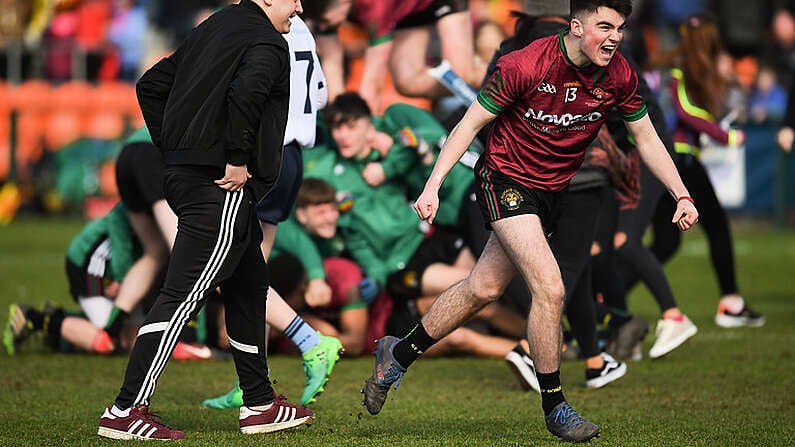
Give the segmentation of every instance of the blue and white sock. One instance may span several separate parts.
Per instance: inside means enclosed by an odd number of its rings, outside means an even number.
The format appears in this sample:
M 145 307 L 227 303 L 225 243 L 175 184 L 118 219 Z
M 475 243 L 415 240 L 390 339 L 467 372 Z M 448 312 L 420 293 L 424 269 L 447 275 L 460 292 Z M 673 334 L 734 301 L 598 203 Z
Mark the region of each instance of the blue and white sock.
M 312 327 L 303 320 L 300 316 L 296 315 L 296 316 L 284 331 L 284 334 L 292 340 L 303 354 L 318 344 L 320 340 L 319 335 Z
M 428 70 L 429 74 L 436 79 L 445 87 L 452 92 L 455 96 L 464 106 L 469 107 L 476 98 L 477 94 L 458 74 L 453 71 L 448 61 L 443 60 L 441 64 Z

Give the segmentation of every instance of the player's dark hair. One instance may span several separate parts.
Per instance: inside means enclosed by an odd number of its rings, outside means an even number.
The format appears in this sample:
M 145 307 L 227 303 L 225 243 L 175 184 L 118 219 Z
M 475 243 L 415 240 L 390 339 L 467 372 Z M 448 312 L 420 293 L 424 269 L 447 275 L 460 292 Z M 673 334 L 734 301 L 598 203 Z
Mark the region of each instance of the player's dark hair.
M 297 193 L 295 204 L 297 208 L 302 208 L 313 205 L 319 205 L 336 202 L 336 194 L 335 190 L 330 184 L 323 180 L 315 178 L 306 178 L 303 181 Z
M 347 92 L 337 96 L 335 100 L 327 106 L 324 112 L 326 124 L 330 130 L 344 123 L 350 122 L 362 118 L 372 118 L 371 110 L 365 100 L 357 92 Z
M 599 7 L 605 7 L 615 10 L 625 18 L 628 18 L 632 12 L 632 0 L 571 0 L 571 18 L 575 17 L 579 14 L 586 13 L 595 13 Z

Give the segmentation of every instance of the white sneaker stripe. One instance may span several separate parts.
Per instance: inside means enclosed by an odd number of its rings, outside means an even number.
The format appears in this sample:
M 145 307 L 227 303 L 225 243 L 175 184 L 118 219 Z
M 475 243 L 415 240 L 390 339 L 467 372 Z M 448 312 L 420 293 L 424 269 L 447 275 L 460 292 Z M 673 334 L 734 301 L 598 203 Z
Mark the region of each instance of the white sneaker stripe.
M 295 408 L 291 408 L 290 416 L 288 420 L 292 420 L 295 419 L 296 413 L 297 410 Z
M 152 434 L 157 431 L 157 427 L 152 427 L 150 431 L 145 435 L 144 436 L 144 437 L 149 438 L 151 438 Z
M 130 426 L 127 432 L 130 433 L 134 433 L 134 432 L 137 428 L 143 421 L 140 419 L 138 419 Z
M 143 436 L 143 432 L 144 434 L 151 426 L 151 424 L 147 423 L 145 423 L 140 429 L 139 428 L 135 434 L 139 436 Z
M 278 423 L 283 421 L 281 417 L 285 416 L 284 411 L 284 407 L 280 406 L 276 417 L 274 421 L 274 422 Z

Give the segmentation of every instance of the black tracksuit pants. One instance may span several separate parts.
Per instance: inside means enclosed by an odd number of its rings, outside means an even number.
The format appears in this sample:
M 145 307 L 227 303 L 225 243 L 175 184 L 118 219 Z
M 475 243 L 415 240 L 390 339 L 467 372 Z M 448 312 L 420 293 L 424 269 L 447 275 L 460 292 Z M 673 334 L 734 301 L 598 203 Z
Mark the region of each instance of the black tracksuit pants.
M 615 251 L 619 259 L 619 267 L 627 292 L 633 287 L 639 279 L 643 281 L 657 302 L 661 313 L 671 308 L 678 307 L 673 291 L 662 265 L 651 250 L 643 244 L 643 236 L 653 217 L 659 201 L 665 199 L 666 191 L 664 185 L 653 175 L 646 165 L 642 163 L 640 178 L 640 200 L 636 208 L 620 211 L 617 231 L 626 233 L 626 242 Z M 670 212 L 668 219 L 668 224 L 674 231 L 679 231 L 677 227 L 669 221 L 674 212 Z
M 588 358 L 599 354 L 596 332 L 596 312 L 592 289 L 590 248 L 594 239 L 603 201 L 606 200 L 609 190 L 607 186 L 603 186 L 564 193 L 560 208 L 560 213 L 550 240 L 550 244 L 559 266 L 566 293 L 566 301 L 564 310 L 574 335 L 580 347 L 583 357 Z
M 695 201 L 699 214 L 699 220 L 707 236 L 709 245 L 711 262 L 715 272 L 722 295 L 739 293 L 736 278 L 732 236 L 727 215 L 717 196 L 706 169 L 699 159 L 690 154 L 675 154 L 674 160 L 685 185 Z M 676 209 L 675 201 L 667 198 L 659 203 L 653 223 L 654 239 L 651 249 L 660 262 L 665 263 L 679 248 L 682 236 L 677 227 L 670 224 L 670 217 Z
M 209 292 L 219 286 L 225 306 L 227 331 L 243 395 L 244 404 L 248 406 L 264 405 L 273 401 L 274 393 L 268 378 L 264 346 L 265 299 L 268 287 L 268 267 L 260 251 L 262 236 L 256 216 L 254 195 L 248 187 L 238 192 L 228 192 L 214 184 L 213 179 L 223 178 L 223 171 L 215 168 L 178 166 L 166 168 L 164 188 L 166 200 L 179 218 L 178 232 L 171 256 L 164 285 L 139 332 L 129 360 L 122 388 L 116 400 L 116 406 L 122 409 L 140 405 L 148 405 L 158 379 L 171 355 L 184 325 L 199 312 Z

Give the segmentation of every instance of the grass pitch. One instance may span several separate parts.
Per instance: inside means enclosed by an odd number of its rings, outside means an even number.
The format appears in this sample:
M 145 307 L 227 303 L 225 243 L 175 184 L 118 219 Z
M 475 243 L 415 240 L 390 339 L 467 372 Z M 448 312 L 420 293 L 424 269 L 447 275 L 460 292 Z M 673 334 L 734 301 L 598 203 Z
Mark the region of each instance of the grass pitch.
M 795 444 L 795 230 L 777 231 L 746 225 L 735 225 L 735 247 L 741 291 L 754 308 L 768 317 L 764 328 L 722 329 L 713 324 L 718 292 L 703 235 L 697 229 L 685 236 L 682 250 L 666 268 L 680 306 L 699 327 L 699 334 L 663 359 L 630 362 L 627 376 L 600 390 L 585 389 L 583 362 L 568 362 L 561 365 L 565 395 L 581 413 L 602 427 L 602 436 L 591 444 L 607 446 L 786 446 Z M 545 431 L 538 395 L 522 392 L 503 360 L 464 358 L 422 359 L 413 366 L 398 390 L 391 391 L 382 414 L 372 418 L 361 405 L 360 387 L 372 368 L 372 357 L 341 360 L 324 392 L 312 406 L 318 415 L 311 426 L 272 434 L 245 436 L 237 432 L 237 412 L 202 409 L 201 400 L 228 391 L 235 376 L 232 361 L 192 363 L 170 362 L 157 387 L 152 407 L 169 424 L 187 432 L 182 446 L 268 445 L 285 446 L 461 446 L 562 445 Z M 14 358 L 0 353 L 0 446 L 74 446 L 119 445 L 119 441 L 104 440 L 95 435 L 102 408 L 113 400 L 122 379 L 126 358 L 48 353 L 34 338 Z M 69 296 L 62 263 L 67 243 L 84 223 L 77 220 L 21 220 L 0 229 L 0 317 L 5 320 L 9 303 L 22 302 L 40 305 L 49 299 L 76 309 Z M 277 391 L 297 401 L 304 383 L 299 357 L 273 356 L 268 360 Z M 629 296 L 632 310 L 654 322 L 659 312 L 645 289 L 638 288 Z M 646 351 L 651 346 L 652 335 L 646 341 Z

